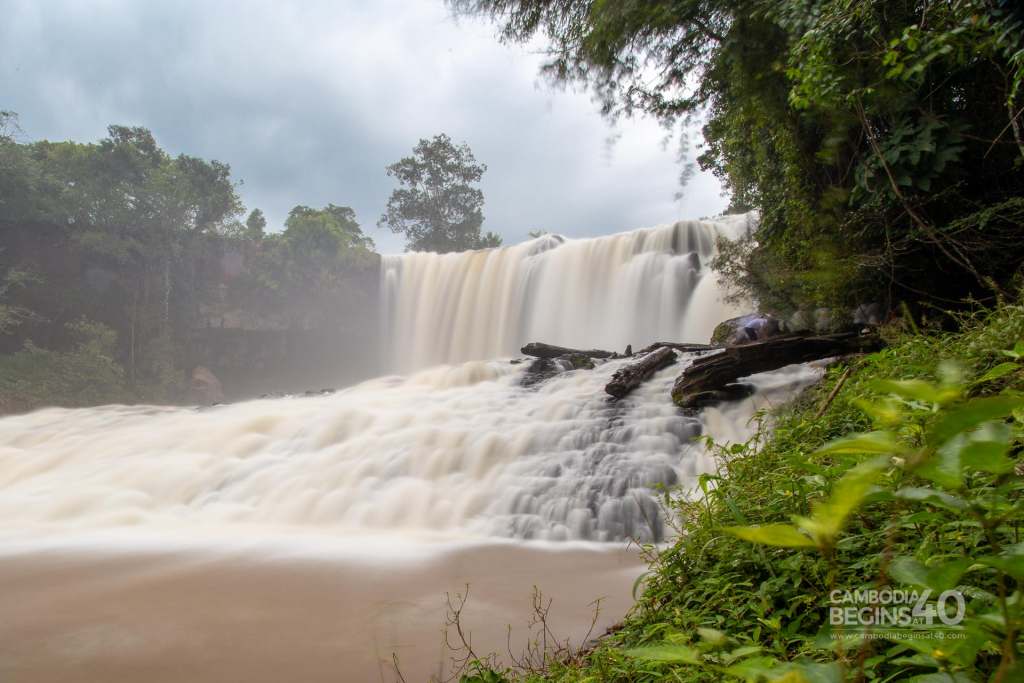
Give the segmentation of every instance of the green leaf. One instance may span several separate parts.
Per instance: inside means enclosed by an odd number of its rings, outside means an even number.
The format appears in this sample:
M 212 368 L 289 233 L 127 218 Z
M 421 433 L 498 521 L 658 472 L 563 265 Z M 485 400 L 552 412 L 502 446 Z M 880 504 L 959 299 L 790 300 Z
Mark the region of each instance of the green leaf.
M 683 645 L 655 645 L 629 649 L 625 651 L 625 655 L 645 661 L 673 663 L 698 664 L 702 662 L 699 652 L 693 648 Z
M 895 580 L 907 585 L 929 588 L 939 593 L 955 587 L 963 575 L 974 562 L 969 558 L 962 558 L 929 567 L 910 557 L 898 557 L 891 563 L 888 574 Z
M 945 672 L 932 673 L 920 675 L 909 679 L 909 683 L 975 683 L 974 679 L 962 672 L 947 673 Z
M 906 447 L 898 442 L 894 433 L 887 431 L 873 431 L 840 438 L 830 442 L 815 451 L 814 455 L 876 453 L 877 454 L 897 454 L 906 452 Z
M 917 473 L 947 488 L 960 488 L 963 484 L 964 470 L 968 468 L 998 474 L 1002 474 L 1012 471 L 1015 463 L 1007 457 L 1011 438 L 1010 428 L 1004 424 L 991 422 L 982 425 L 974 432 L 956 434 L 948 440 L 927 460 L 917 467 Z
M 1024 580 L 1024 543 L 1019 543 L 1007 547 L 1001 554 L 994 556 L 987 556 L 978 559 L 978 563 L 995 568 L 1019 580 Z
M 768 545 L 784 547 L 815 547 L 815 542 L 809 537 L 801 532 L 794 526 L 783 524 L 769 524 L 758 526 L 734 526 L 722 528 L 725 532 L 746 541 Z
M 842 666 L 837 662 L 824 663 L 808 662 L 790 663 L 776 668 L 768 674 L 768 680 L 780 683 L 842 683 L 844 679 L 844 672 Z
M 895 492 L 895 496 L 904 500 L 924 502 L 951 510 L 958 511 L 962 511 L 968 508 L 967 502 L 962 499 L 947 493 L 926 487 L 905 487 Z
M 1008 416 L 1017 408 L 1024 404 L 1024 400 L 1019 396 L 1003 394 L 1002 395 L 972 399 L 961 406 L 947 412 L 938 419 L 930 431 L 930 441 L 936 445 L 942 444 L 958 434 L 972 429 L 983 423 Z
M 1020 359 L 1024 358 L 1024 341 L 1018 341 L 1012 350 L 1008 350 L 1000 351 L 1004 355 L 1016 359 Z
M 752 655 L 760 653 L 763 649 L 762 647 L 754 645 L 749 645 L 740 647 L 722 656 L 722 661 L 727 665 Z M 774 661 L 772 658 L 768 657 L 767 659 Z
M 938 387 L 926 381 L 917 379 L 895 381 L 891 380 L 880 380 L 872 383 L 870 387 L 879 393 L 890 393 L 905 399 L 938 404 L 943 404 L 955 399 L 959 396 L 959 389 Z
M 964 464 L 978 470 L 995 474 L 1005 474 L 1014 470 L 1015 462 L 1007 456 L 1010 448 L 1011 432 L 1009 426 L 1003 423 L 989 423 L 984 425 L 971 435 L 961 450 L 961 459 Z
M 725 633 L 715 629 L 703 627 L 698 627 L 697 631 L 702 640 L 713 646 L 720 646 L 725 644 L 727 640 Z
M 800 528 L 809 533 L 819 545 L 830 545 L 841 530 L 850 514 L 858 507 L 873 488 L 873 483 L 887 464 L 887 459 L 881 458 L 871 461 L 862 463 L 851 469 L 834 485 L 832 492 L 827 500 L 816 505 L 810 518 L 794 517 L 794 521 Z
M 978 651 L 987 641 L 985 634 L 975 629 L 939 629 L 931 631 L 897 628 L 886 628 L 887 639 L 904 644 L 916 651 L 940 661 L 949 661 L 964 666 L 973 666 Z M 963 637 L 952 638 L 948 635 L 951 630 Z
M 903 411 L 900 404 L 897 400 L 890 398 L 880 399 L 874 398 L 871 400 L 860 398 L 856 398 L 853 402 L 857 407 L 870 417 L 876 426 L 894 426 L 899 424 L 903 418 Z
M 749 681 L 760 680 L 771 675 L 777 667 L 778 661 L 772 657 L 768 656 L 759 656 L 749 658 L 725 668 L 723 672 L 729 675 Z
M 1021 367 L 1019 364 L 1012 362 L 1003 362 L 991 368 L 983 374 L 973 381 L 977 384 L 992 381 L 1013 373 Z

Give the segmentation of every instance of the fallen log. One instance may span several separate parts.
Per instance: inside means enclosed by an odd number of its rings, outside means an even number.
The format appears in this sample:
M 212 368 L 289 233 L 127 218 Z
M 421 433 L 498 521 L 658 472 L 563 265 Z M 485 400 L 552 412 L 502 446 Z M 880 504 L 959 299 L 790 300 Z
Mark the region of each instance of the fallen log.
M 592 358 L 609 358 L 618 357 L 618 353 L 602 350 L 582 350 L 563 347 L 537 342 L 531 342 L 521 348 L 521 353 L 534 357 L 551 359 L 569 355 L 580 355 Z
M 845 354 L 875 351 L 883 345 L 876 335 L 861 335 L 856 332 L 816 336 L 795 336 L 779 337 L 725 349 L 719 353 L 708 355 L 697 359 L 677 378 L 672 391 L 672 400 L 681 407 L 688 408 L 702 407 L 709 404 L 709 399 L 727 395 L 732 391 L 730 387 L 740 378 L 794 364 Z
M 648 379 L 656 372 L 676 362 L 677 358 L 674 350 L 668 346 L 663 346 L 645 355 L 638 361 L 625 366 L 616 371 L 605 388 L 605 392 L 616 398 L 621 398 L 627 395 Z
M 723 347 L 698 343 L 688 343 L 666 342 L 663 341 L 654 343 L 637 352 L 639 354 L 649 353 L 660 348 L 666 347 L 674 349 L 681 352 L 688 353 L 700 352 L 718 349 Z

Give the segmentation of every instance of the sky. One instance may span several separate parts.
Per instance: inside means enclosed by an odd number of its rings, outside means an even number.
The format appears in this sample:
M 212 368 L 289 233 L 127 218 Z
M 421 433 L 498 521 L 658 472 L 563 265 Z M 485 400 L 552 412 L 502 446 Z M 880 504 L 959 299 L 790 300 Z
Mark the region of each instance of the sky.
M 483 19 L 453 18 L 442 0 L 304 0 L 297 2 L 205 0 L 0 0 L 0 109 L 18 112 L 25 139 L 97 141 L 111 124 L 146 126 L 164 149 L 229 163 L 247 209 L 262 208 L 272 229 L 279 229 L 292 205 L 349 205 L 382 253 L 401 252 L 404 239 L 375 226 L 394 184 L 384 167 L 410 153 L 417 141 L 443 132 L 468 145 L 488 168 L 483 180 L 485 229 L 499 233 L 508 244 L 523 240 L 529 230 L 540 229 L 580 238 L 720 213 L 726 205 L 716 178 L 697 172 L 677 199 L 679 168 L 675 142 L 666 143 L 666 131 L 652 120 L 635 118 L 610 125 L 586 92 L 556 88 L 539 76 L 540 46 L 502 45 L 497 38 L 498 27 Z

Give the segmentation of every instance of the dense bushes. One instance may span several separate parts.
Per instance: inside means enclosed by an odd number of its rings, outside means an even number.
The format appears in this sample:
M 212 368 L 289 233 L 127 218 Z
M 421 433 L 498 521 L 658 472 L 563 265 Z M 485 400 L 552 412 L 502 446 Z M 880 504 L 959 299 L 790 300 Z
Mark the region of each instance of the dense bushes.
M 72 407 L 132 401 L 135 397 L 128 389 L 123 368 L 115 359 L 116 334 L 111 329 L 101 324 L 82 319 L 66 325 L 68 335 L 74 340 L 72 349 L 65 351 L 46 350 L 37 346 L 30 340 L 26 341 L 22 350 L 12 354 L 0 355 L 0 413 L 21 411 L 45 405 L 58 405 Z

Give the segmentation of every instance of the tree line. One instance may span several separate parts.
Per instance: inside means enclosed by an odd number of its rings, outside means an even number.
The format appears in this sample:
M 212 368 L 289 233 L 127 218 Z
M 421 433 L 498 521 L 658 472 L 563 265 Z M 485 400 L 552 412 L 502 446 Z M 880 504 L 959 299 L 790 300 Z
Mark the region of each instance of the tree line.
M 954 305 L 968 297 L 989 303 L 1019 287 L 1024 195 L 1024 10 L 1016 0 L 664 0 L 448 0 L 457 11 L 491 16 L 500 26 L 502 39 L 512 41 L 546 40 L 550 57 L 543 72 L 554 81 L 580 83 L 590 88 L 610 117 L 650 113 L 668 125 L 701 123 L 704 141 L 698 163 L 721 178 L 735 210 L 758 209 L 761 226 L 749 240 L 724 245 L 717 266 L 740 292 L 755 295 L 767 309 L 781 311 L 877 301 L 893 307 L 903 302 L 918 310 Z
M 372 239 L 364 233 L 352 208 L 330 204 L 322 208 L 295 205 L 279 231 L 268 231 L 266 217 L 257 207 L 246 214 L 228 164 L 164 151 L 145 127 L 109 126 L 107 137 L 95 143 L 20 141 L 15 114 L 0 113 L 0 411 L 24 409 L 44 404 L 82 405 L 114 401 L 179 401 L 186 393 L 194 330 L 222 323 L 224 311 L 237 312 L 257 327 L 324 330 L 366 323 L 352 317 L 376 303 L 367 282 L 375 282 L 378 258 Z M 483 193 L 476 187 L 486 167 L 476 163 L 469 148 L 441 135 L 418 144 L 413 154 L 386 169 L 399 183 L 379 224 L 407 237 L 408 248 L 447 251 L 498 245 L 501 240 L 492 234 L 481 236 Z

